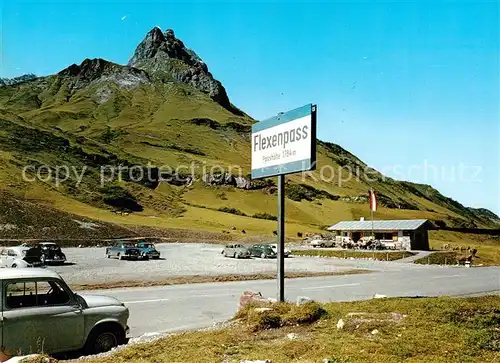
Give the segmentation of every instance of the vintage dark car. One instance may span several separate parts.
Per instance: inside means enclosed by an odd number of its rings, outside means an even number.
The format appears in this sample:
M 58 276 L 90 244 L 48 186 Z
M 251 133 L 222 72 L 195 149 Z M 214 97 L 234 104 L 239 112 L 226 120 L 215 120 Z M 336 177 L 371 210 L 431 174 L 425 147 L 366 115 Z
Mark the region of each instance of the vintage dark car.
M 260 244 L 256 244 L 258 245 L 254 245 L 249 248 L 249 251 L 252 257 L 269 258 L 276 258 L 277 256 L 276 254 L 270 245 Z
M 121 260 L 126 259 L 133 260 L 137 260 L 142 258 L 145 259 L 145 255 L 141 254 L 140 249 L 136 247 L 133 243 L 127 242 L 117 242 L 114 246 L 106 248 L 106 254 L 107 258 L 117 258 Z
M 59 246 L 53 242 L 40 242 L 34 246 L 40 250 L 41 257 L 40 257 L 42 264 L 64 264 L 66 261 L 66 257 Z
M 159 259 L 160 257 L 160 252 L 156 250 L 154 243 L 142 241 L 136 244 L 136 247 L 140 249 L 141 253 L 142 256 L 142 254 L 146 254 L 148 258 L 153 259 Z
M 237 259 L 242 258 L 249 258 L 251 257 L 249 249 L 243 245 L 239 244 L 231 244 L 225 246 L 221 253 L 226 257 L 232 257 Z

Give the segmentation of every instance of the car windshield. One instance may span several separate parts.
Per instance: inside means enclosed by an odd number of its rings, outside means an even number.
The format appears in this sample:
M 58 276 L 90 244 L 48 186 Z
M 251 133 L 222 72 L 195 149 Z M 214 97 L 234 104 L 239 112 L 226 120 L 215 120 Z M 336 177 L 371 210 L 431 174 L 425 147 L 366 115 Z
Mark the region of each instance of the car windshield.
M 139 245 L 140 247 L 145 248 L 155 248 L 154 244 L 150 243 L 143 243 Z
M 132 244 L 123 244 L 122 247 L 125 248 L 133 248 L 136 247 Z

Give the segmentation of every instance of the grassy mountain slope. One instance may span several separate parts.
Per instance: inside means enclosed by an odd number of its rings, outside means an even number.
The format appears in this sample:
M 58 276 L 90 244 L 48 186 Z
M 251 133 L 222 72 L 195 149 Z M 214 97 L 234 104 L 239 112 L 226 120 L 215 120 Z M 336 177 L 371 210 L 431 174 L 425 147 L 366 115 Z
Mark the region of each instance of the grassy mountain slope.
M 85 60 L 81 65 L 72 65 L 59 73 L 0 88 L 0 193 L 7 198 L 59 213 L 62 225 L 74 219 L 74 215 L 115 225 L 199 229 L 218 232 L 236 227 L 231 233 L 248 233 L 271 234 L 276 224 L 271 220 L 276 210 L 275 188 L 272 179 L 253 186 L 249 189 L 236 188 L 234 183 L 206 183 L 206 175 L 217 176 L 210 171 L 214 165 L 226 169 L 238 165 L 245 182 L 250 171 L 250 127 L 254 120 L 230 104 L 222 85 L 212 77 L 204 63 L 191 51 L 184 52 L 183 45 L 173 35 L 152 30 L 135 52 L 133 64 L 144 69 L 115 64 L 101 59 Z M 442 195 L 430 186 L 392 180 L 371 169 L 352 154 L 334 144 L 318 141 L 318 169 L 326 165 L 330 166 L 321 179 L 319 171 L 305 176 L 294 175 L 287 178 L 287 232 L 291 235 L 305 231 L 316 231 L 339 220 L 368 217 L 367 192 L 370 188 L 376 189 L 381 205 L 376 218 L 427 218 L 446 226 L 493 227 L 499 219 L 488 211 L 470 209 Z M 100 178 L 103 165 L 108 173 L 113 168 L 138 166 L 134 173 L 123 172 L 121 180 L 114 180 L 103 185 Z M 7 204 L 2 204 L 0 225 L 21 225 L 23 220 L 9 215 Z M 35 179 L 37 169 L 31 168 L 24 174 L 37 181 L 29 182 L 23 179 L 23 169 L 27 166 L 37 167 L 48 165 Z M 140 170 L 153 175 L 151 180 L 132 181 Z M 66 166 L 69 171 L 68 180 L 57 184 L 54 175 L 57 166 L 61 176 L 66 177 Z M 112 210 L 132 211 L 127 216 L 116 214 Z M 0 228 L 0 237 L 7 236 L 6 228 Z M 159 181 L 159 175 L 170 177 L 168 181 Z

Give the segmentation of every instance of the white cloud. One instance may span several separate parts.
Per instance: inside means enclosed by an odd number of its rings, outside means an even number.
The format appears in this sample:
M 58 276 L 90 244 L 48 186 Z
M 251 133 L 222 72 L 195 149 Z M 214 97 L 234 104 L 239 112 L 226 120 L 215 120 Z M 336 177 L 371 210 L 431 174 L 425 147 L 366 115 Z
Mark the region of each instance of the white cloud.
M 121 19 L 123 22 L 127 17 L 127 15 L 124 15 Z

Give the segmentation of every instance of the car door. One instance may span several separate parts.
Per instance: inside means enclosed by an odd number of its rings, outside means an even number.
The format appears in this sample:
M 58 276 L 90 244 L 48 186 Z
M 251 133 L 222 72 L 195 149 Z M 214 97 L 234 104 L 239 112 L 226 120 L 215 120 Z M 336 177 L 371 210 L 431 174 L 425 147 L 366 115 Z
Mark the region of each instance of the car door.
M 252 257 L 256 256 L 255 254 L 256 248 L 255 246 L 251 246 L 249 249 L 250 253 Z
M 0 252 L 0 267 L 7 267 L 8 260 L 7 249 L 2 249 Z
M 26 354 L 43 352 L 52 353 L 73 350 L 81 348 L 84 342 L 84 320 L 82 308 L 75 299 L 73 293 L 69 291 L 55 279 L 25 279 L 4 281 L 3 310 L 3 339 L 4 351 L 10 355 Z
M 12 267 L 16 262 L 17 257 L 17 253 L 14 250 L 10 249 L 9 249 L 7 253 L 8 254 L 7 258 L 8 262 L 8 267 Z M 16 266 L 17 268 L 17 265 Z
M 118 244 L 120 245 L 117 245 L 116 250 L 116 254 L 118 258 L 122 253 L 123 255 L 125 251 L 124 246 L 123 244 Z

